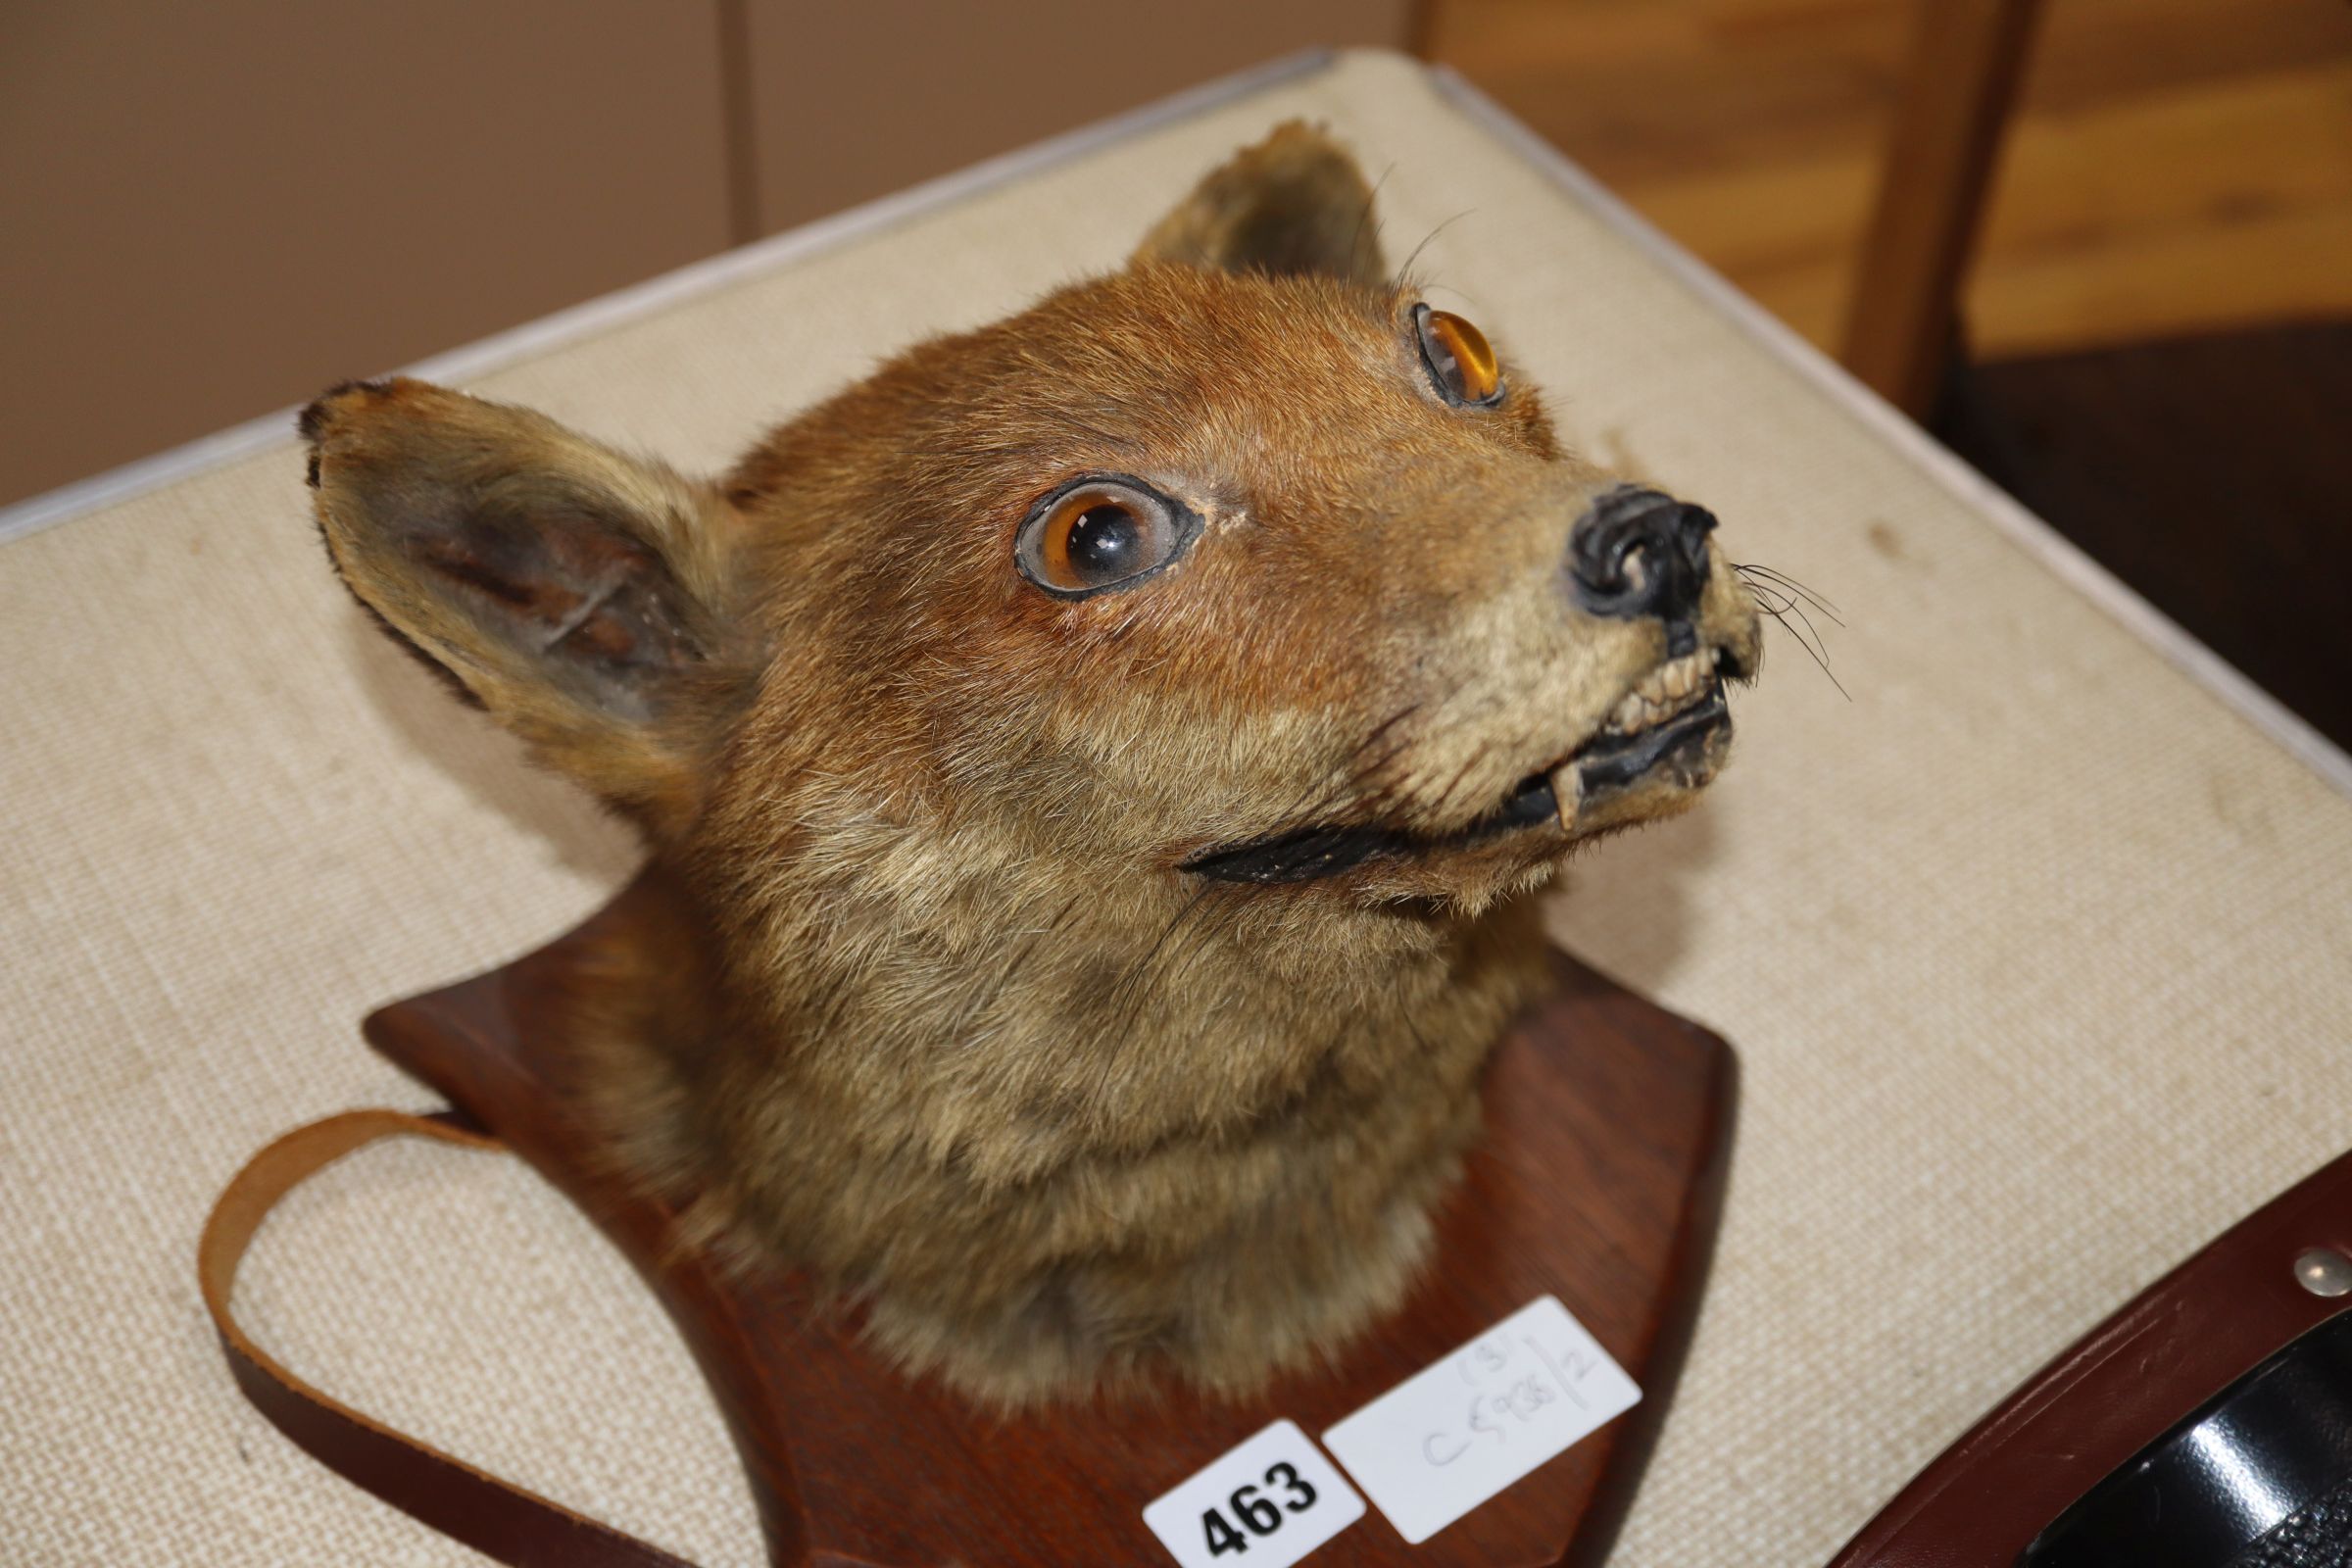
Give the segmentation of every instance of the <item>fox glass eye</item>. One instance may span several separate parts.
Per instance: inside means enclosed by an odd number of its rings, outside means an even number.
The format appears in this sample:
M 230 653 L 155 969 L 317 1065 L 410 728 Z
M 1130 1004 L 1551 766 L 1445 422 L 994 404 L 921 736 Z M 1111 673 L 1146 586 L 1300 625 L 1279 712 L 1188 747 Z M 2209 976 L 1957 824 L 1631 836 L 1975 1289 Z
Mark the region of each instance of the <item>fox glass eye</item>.
M 1499 400 L 1503 386 L 1495 354 L 1483 333 L 1466 318 L 1423 305 L 1416 307 L 1415 318 L 1422 355 L 1434 382 L 1448 401 L 1465 405 L 1488 405 Z
M 1024 522 L 1016 543 L 1016 564 L 1033 583 L 1060 597 L 1080 597 L 1132 582 L 1166 566 L 1197 532 L 1197 518 L 1176 504 L 1139 483 L 1122 480 L 1093 480 L 1072 486 L 1046 500 Z

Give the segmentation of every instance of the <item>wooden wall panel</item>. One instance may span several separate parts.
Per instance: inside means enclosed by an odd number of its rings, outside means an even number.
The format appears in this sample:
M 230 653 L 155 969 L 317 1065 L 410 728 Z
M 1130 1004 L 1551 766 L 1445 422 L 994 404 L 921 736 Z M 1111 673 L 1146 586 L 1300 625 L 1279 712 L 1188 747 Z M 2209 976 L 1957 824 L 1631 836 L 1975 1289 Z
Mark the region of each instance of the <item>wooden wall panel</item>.
M 799 0 L 739 0 L 745 8 L 757 222 L 764 232 L 786 227 L 1288 53 L 1320 45 L 1406 47 L 1416 7 L 1408 0 L 1189 0 L 1183 5 L 1106 5 L 1085 0 L 968 4 L 921 0 L 870 0 L 857 5 L 810 5 Z
M 1186 8 L 1098 7 L 1067 0 L 978 6 L 907 0 L 831 7 L 777 0 L 405 0 L 399 4 L 298 4 L 293 0 L 96 0 L 80 6 L 0 3 L 0 506 L 300 400 L 334 380 L 387 369 L 722 249 L 1286 53 L 1320 44 L 1404 44 L 1414 0 L 1200 0 Z
M 294 4 L 279 0 L 97 0 L 87 4 L 6 4 L 0 41 L 0 503 L 23 497 L 304 398 L 332 380 L 383 370 L 721 249 L 730 239 L 716 8 L 615 0 L 405 0 L 399 4 Z

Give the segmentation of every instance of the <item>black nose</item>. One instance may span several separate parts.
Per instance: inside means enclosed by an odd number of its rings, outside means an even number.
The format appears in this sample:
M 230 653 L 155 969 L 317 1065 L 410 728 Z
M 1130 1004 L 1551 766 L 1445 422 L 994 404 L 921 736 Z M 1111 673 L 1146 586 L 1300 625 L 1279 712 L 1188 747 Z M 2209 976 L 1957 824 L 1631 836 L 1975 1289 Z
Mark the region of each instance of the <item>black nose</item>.
M 1576 599 L 1592 614 L 1626 618 L 1652 616 L 1671 622 L 1687 621 L 1696 612 L 1708 576 L 1708 536 L 1717 521 L 1708 512 L 1651 489 L 1621 485 L 1603 495 L 1571 530 L 1569 564 Z

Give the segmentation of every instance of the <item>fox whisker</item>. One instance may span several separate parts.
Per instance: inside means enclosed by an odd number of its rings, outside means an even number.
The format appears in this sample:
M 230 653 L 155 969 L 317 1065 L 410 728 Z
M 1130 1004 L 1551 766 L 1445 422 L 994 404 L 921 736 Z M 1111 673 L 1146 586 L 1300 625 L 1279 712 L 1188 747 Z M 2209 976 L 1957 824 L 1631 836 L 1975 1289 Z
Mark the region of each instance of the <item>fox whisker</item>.
M 1751 581 L 1759 577 L 1785 592 L 1795 595 L 1839 625 L 1843 625 L 1836 606 L 1802 583 L 1776 569 L 1755 564 L 1737 564 L 1732 569 Z

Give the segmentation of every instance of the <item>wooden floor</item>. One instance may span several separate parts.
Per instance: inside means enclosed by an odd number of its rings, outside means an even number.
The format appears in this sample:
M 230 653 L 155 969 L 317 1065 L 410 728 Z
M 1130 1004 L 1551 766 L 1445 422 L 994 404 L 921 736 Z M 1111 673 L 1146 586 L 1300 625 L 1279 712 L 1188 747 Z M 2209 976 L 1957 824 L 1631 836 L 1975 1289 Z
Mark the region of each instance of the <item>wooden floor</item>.
M 2048 0 L 1966 310 L 1974 358 L 2050 353 L 2281 321 L 2352 317 L 2352 5 L 2343 0 Z M 1908 0 L 1435 0 L 1428 46 L 1814 342 L 1834 345 L 1914 12 Z
M 2340 608 L 2352 561 L 2352 445 L 2342 438 L 2343 412 L 2352 408 L 2352 322 L 2248 330 L 1976 366 L 1952 376 L 1935 429 L 1957 452 L 2107 565 L 2211 648 L 2340 744 L 2352 749 L 2352 634 Z

